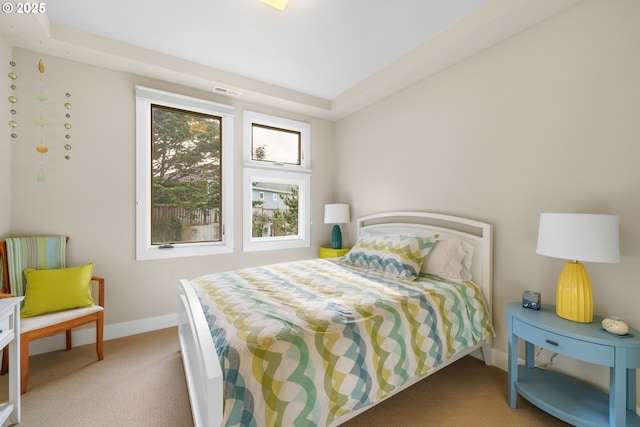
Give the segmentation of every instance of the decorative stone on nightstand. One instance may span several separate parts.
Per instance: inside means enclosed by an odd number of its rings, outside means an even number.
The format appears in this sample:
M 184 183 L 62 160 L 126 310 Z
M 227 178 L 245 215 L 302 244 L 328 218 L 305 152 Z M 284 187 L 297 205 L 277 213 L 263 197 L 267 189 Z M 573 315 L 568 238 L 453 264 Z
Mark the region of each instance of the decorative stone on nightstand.
M 625 335 L 628 333 L 629 329 L 628 325 L 623 321 L 622 321 L 620 317 L 614 316 L 610 316 L 602 320 L 602 327 L 607 331 L 614 334 L 619 335 Z

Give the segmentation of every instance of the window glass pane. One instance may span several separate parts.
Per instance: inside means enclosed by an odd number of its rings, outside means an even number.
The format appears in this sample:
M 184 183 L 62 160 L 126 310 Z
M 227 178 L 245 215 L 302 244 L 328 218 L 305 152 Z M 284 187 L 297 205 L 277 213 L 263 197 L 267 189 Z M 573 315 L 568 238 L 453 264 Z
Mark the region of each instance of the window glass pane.
M 294 131 L 261 125 L 253 123 L 252 128 L 251 154 L 253 160 L 297 165 L 301 165 L 300 145 L 301 137 L 301 133 Z
M 262 238 L 288 236 L 298 236 L 298 202 L 299 186 L 294 184 L 273 182 L 252 182 L 252 238 Z
M 152 105 L 151 153 L 152 159 L 151 172 L 152 176 L 151 245 L 174 243 L 213 241 L 221 241 L 221 216 L 220 211 L 221 189 L 221 117 L 176 109 L 158 105 Z

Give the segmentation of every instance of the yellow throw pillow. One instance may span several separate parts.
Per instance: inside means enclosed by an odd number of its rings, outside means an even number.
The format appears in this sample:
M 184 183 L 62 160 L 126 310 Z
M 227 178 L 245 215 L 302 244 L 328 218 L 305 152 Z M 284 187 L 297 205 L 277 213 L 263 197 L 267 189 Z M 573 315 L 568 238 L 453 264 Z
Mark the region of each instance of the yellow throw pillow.
M 48 313 L 71 309 L 92 306 L 93 302 L 91 295 L 91 280 L 94 264 L 90 263 L 83 266 L 61 269 L 37 270 L 29 268 L 24 270 L 26 281 L 26 287 L 24 305 L 21 311 L 21 317 L 30 317 Z

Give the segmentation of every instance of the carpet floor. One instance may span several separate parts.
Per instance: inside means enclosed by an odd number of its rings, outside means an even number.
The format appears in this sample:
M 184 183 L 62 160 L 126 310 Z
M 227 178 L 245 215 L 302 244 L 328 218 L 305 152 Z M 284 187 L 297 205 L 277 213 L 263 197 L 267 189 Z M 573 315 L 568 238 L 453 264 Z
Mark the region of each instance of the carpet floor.
M 178 350 L 177 327 L 106 341 L 104 345 L 104 360 L 98 363 L 93 345 L 75 347 L 72 351 L 58 351 L 30 357 L 29 391 L 22 397 L 22 427 L 128 426 L 145 427 L 185 427 L 193 425 L 181 358 Z M 447 427 L 509 427 L 564 426 L 568 425 L 545 413 L 518 396 L 518 409 L 510 409 L 507 403 L 507 373 L 497 368 L 487 366 L 473 357 L 466 357 L 344 424 L 345 427 L 398 427 L 402 426 Z M 0 401 L 7 400 L 7 375 L 0 378 Z

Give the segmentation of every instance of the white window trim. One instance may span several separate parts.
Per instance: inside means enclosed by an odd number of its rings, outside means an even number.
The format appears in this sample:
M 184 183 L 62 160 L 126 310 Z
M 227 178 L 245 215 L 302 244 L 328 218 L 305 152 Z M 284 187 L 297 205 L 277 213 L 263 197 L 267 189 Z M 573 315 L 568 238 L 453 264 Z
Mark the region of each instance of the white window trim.
M 243 251 L 248 252 L 256 251 L 310 247 L 310 196 L 311 162 L 310 151 L 311 125 L 307 123 L 245 110 L 243 114 L 243 161 L 244 165 L 243 178 Z M 291 236 L 256 238 L 252 237 L 252 183 L 257 181 L 261 182 L 290 183 L 298 185 L 299 190 L 298 199 L 298 209 L 299 219 L 297 236 Z M 253 123 L 267 126 L 299 132 L 301 136 L 301 165 L 294 165 L 251 160 L 252 128 Z
M 250 208 L 243 210 L 243 247 L 245 252 L 306 247 L 310 247 L 310 199 L 309 195 L 310 185 L 310 174 L 290 172 L 286 174 L 274 170 L 249 168 L 245 167 L 243 172 L 244 198 L 243 205 Z M 294 236 L 267 237 L 256 238 L 252 236 L 252 183 L 257 181 L 279 183 L 290 183 L 298 185 L 298 214 L 299 218 L 298 227 L 298 235 Z
M 298 172 L 311 173 L 310 164 L 310 124 L 292 120 L 249 111 L 244 110 L 243 113 L 243 159 L 245 167 L 251 167 L 263 169 L 271 169 L 279 171 L 294 171 Z M 252 160 L 251 155 L 251 147 L 252 125 L 253 123 L 267 126 L 300 132 L 301 136 L 301 165 L 296 165 Z
M 136 260 L 144 260 L 163 259 L 229 253 L 233 252 L 233 126 L 234 109 L 230 106 L 144 87 L 136 85 Z M 151 104 L 159 105 L 213 115 L 222 117 L 222 142 L 221 149 L 222 171 L 221 208 L 222 240 L 218 242 L 178 243 L 172 249 L 161 249 L 156 245 L 151 245 L 151 144 Z

